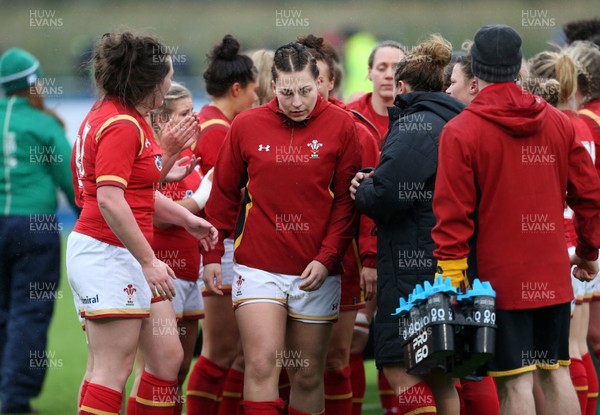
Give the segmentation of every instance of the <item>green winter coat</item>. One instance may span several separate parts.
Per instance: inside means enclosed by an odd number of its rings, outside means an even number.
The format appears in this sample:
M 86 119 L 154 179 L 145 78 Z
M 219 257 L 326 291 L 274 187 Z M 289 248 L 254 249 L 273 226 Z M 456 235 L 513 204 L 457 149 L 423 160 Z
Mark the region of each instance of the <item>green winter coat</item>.
M 26 97 L 9 96 L 0 99 L 0 215 L 54 214 L 57 207 L 57 187 L 63 191 L 68 201 L 76 211 L 72 178 L 70 166 L 71 148 L 63 128 L 55 118 L 31 106 Z

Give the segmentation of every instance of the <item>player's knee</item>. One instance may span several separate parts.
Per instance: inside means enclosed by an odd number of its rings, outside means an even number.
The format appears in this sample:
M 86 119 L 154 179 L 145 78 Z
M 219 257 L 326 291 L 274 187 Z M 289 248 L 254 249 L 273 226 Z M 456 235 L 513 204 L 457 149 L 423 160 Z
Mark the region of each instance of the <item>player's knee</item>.
M 349 352 L 348 345 L 335 344 L 331 344 L 328 353 L 326 361 L 326 370 L 331 371 L 339 371 L 343 369 L 348 366 L 349 362 Z
M 251 359 L 247 360 L 245 366 L 245 373 L 253 382 L 262 383 L 266 382 L 273 379 L 277 380 L 275 363 L 273 359 L 268 356 L 265 355 L 261 356 L 256 356 Z
M 305 392 L 309 392 L 317 390 L 323 382 L 323 374 L 315 370 L 310 370 L 310 368 L 303 368 L 297 369 L 288 370 L 288 373 L 290 376 L 291 383 L 293 388 L 301 390 Z
M 500 377 L 496 378 L 498 393 L 501 399 L 509 395 L 511 396 L 520 395 L 528 395 L 532 393 L 533 387 L 533 376 L 531 372 L 527 372 L 519 375 L 504 377 Z

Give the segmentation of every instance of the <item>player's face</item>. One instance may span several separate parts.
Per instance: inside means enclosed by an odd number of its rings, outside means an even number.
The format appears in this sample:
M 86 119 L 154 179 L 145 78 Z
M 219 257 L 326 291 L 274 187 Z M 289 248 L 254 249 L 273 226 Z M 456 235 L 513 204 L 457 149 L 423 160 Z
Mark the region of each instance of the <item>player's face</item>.
M 329 100 L 329 95 L 334 86 L 334 82 L 331 78 L 331 76 L 328 65 L 323 61 L 318 60 L 317 64 L 319 71 L 319 77 L 320 85 L 318 89 L 318 93 L 326 100 Z
M 446 92 L 450 95 L 468 105 L 472 98 L 468 91 L 469 85 L 467 80 L 459 64 L 455 64 L 452 71 L 451 78 L 451 83 Z
M 399 49 L 392 47 L 380 47 L 375 53 L 373 61 L 373 66 L 369 69 L 368 74 L 369 79 L 373 82 L 373 94 L 378 95 L 385 99 L 391 99 L 395 96 L 393 95 L 394 85 L 394 72 L 399 61 L 405 54 Z
M 272 81 L 272 89 L 274 94 L 278 99 L 280 109 L 290 119 L 297 122 L 305 120 L 310 114 L 316 105 L 319 84 L 318 80 L 314 78 L 307 64 L 305 70 L 294 72 L 278 72 L 278 76 L 277 80 Z
M 255 103 L 258 99 L 257 91 L 259 86 L 258 82 L 250 82 L 243 88 L 240 91 L 237 109 L 238 113 L 253 107 Z
M 170 116 L 171 119 L 176 123 L 182 120 L 185 116 L 192 115 L 193 111 L 193 105 L 191 97 L 185 97 L 176 100 L 172 102 L 172 110 Z

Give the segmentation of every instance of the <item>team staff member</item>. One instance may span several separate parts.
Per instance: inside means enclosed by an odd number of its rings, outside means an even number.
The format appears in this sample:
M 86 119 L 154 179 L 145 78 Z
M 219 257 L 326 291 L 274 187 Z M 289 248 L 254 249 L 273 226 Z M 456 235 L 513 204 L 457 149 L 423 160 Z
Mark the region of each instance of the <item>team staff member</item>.
M 515 84 L 521 65 L 521 38 L 514 29 L 502 24 L 481 27 L 475 36 L 471 51 L 473 72 L 478 81 L 480 92 L 465 110 L 446 125 L 440 139 L 439 162 L 433 206 L 437 222 L 432 234 L 436 245 L 435 255 L 444 274 L 457 282 L 464 281 L 470 242 L 476 245 L 477 255 L 469 264 L 482 279 L 490 281 L 496 292 L 496 354 L 488 373 L 496 378 L 502 413 L 534 413 L 533 372 L 538 367 L 546 406 L 557 413 L 579 414 L 578 402 L 567 367 L 569 360 L 568 342 L 570 303 L 573 296 L 569 278 L 570 267 L 563 224 L 563 210 L 565 199 L 574 212 L 577 237 L 576 255 L 572 259 L 575 276 L 583 281 L 593 278 L 598 270 L 597 259 L 600 242 L 600 182 L 587 151 L 576 138 L 572 126 L 567 117 L 538 97 L 529 94 Z
M 326 413 L 350 414 L 352 410 L 353 394 L 351 379 L 350 356 L 350 349 L 357 311 L 365 307 L 361 286 L 365 288 L 365 296 L 368 301 L 375 296 L 376 288 L 376 271 L 374 267 L 376 252 L 376 238 L 372 233 L 373 222 L 369 217 L 360 218 L 361 226 L 360 240 L 354 238 L 343 259 L 342 285 L 339 317 L 333 328 L 327 358 L 324 382 L 325 408 Z M 346 105 L 330 95 L 336 82 L 334 75 L 335 67 L 333 57 L 334 51 L 331 45 L 325 43 L 322 38 L 310 35 L 298 38 L 298 43 L 307 47 L 312 56 L 316 59 L 319 72 L 319 96 L 344 110 Z M 379 153 L 377 140 L 352 112 L 357 132 L 361 155 L 361 167 L 373 167 L 378 163 Z M 362 259 L 372 262 L 362 266 Z
M 161 348 L 149 348 L 146 339 L 153 334 L 151 323 L 143 318 L 149 316 L 150 302 L 153 296 L 171 299 L 176 293 L 170 280 L 174 273 L 166 264 L 156 258 L 148 241 L 152 239 L 152 217 L 184 227 L 198 238 L 207 250 L 215 243 L 216 231 L 210 224 L 154 191 L 161 175 L 161 155 L 151 128 L 144 119 L 145 114 L 161 105 L 170 85 L 173 71 L 170 57 L 161 43 L 151 36 L 138 36 L 126 32 L 105 34 L 94 49 L 93 68 L 100 97 L 82 123 L 76 143 L 76 174 L 82 188 L 83 210 L 68 240 L 67 253 L 67 271 L 70 285 L 86 319 L 86 333 L 94 364 L 79 410 L 80 415 L 104 413 L 117 414 L 121 409 L 122 392 L 132 367 L 138 340 L 147 368 L 142 377 L 138 395 L 157 414 L 165 401 L 174 402 L 177 375 L 182 357 L 181 344 L 172 342 L 173 336 L 166 336 Z M 138 415 L 145 413 L 138 407 Z
M 363 116 L 363 124 L 368 127 L 379 140 L 381 149 L 388 130 L 389 119 L 388 112 L 388 107 L 393 107 L 394 95 L 393 91 L 394 85 L 394 72 L 396 66 L 405 53 L 404 47 L 397 42 L 388 40 L 376 44 L 368 58 L 368 79 L 372 81 L 373 85 L 373 91 L 366 94 L 355 101 L 348 103 L 348 109 L 356 111 Z
M 229 238 L 225 240 L 225 249 L 221 262 L 223 266 L 223 289 L 219 296 L 203 288 L 202 292 L 205 306 L 205 318 L 203 322 L 203 339 L 201 355 L 194 366 L 188 384 L 187 413 L 191 415 L 210 414 L 215 415 L 219 412 L 225 415 L 230 415 L 240 406 L 243 376 L 243 361 L 239 336 L 230 296 L 233 273 L 233 239 Z M 257 98 L 257 72 L 250 58 L 239 53 L 240 43 L 230 35 L 226 35 L 219 44 L 213 47 L 208 57 L 209 66 L 203 75 L 205 80 L 207 92 L 212 98 L 211 103 L 203 107 L 198 115 L 202 132 L 194 151 L 200 159 L 201 174 L 206 175 L 214 166 L 232 120 L 241 112 L 252 107 Z
M 20 48 L 11 48 L 0 56 L 0 84 L 6 95 L 0 99 L 0 250 L 0 267 L 2 274 L 0 278 L 0 397 L 2 413 L 32 412 L 28 401 L 40 393 L 47 368 L 46 351 L 47 332 L 52 315 L 60 277 L 60 232 L 62 225 L 56 221 L 57 195 L 56 190 L 60 189 L 76 211 L 69 167 L 70 149 L 61 120 L 45 107 L 40 63 L 32 54 Z M 30 360 L 33 354 L 39 363 L 34 369 Z
M 331 323 L 337 318 L 340 298 L 340 262 L 352 237 L 354 226 L 354 212 L 347 185 L 359 165 L 359 152 L 354 123 L 349 114 L 322 99 L 318 94 L 318 68 L 315 60 L 302 44 L 292 43 L 281 47 L 275 52 L 273 70 L 273 90 L 276 98 L 269 103 L 240 114 L 233 124 L 217 161 L 212 191 L 206 207 L 207 219 L 217 222 L 221 241 L 233 231 L 239 211 L 239 189 L 245 186 L 245 204 L 238 220 L 235 244 L 235 281 L 232 293 L 245 359 L 244 409 L 246 414 L 277 414 L 284 404 L 278 397 L 278 380 L 281 367 L 287 368 L 291 384 L 289 415 L 322 412 L 323 408 L 323 373 Z M 220 243 L 216 251 L 205 254 L 204 282 L 211 291 L 218 292 L 222 286 L 219 259 L 223 248 Z
M 427 281 L 432 282 L 435 269 L 431 231 L 435 223 L 431 204 L 435 186 L 438 161 L 438 142 L 443 126 L 465 108 L 462 103 L 442 92 L 444 68 L 450 61 L 452 51 L 450 43 L 438 35 L 433 35 L 426 41 L 418 45 L 399 61 L 395 74 L 396 90 L 395 108 L 391 115 L 393 123 L 381 154 L 381 160 L 370 178 L 359 172 L 351 184 L 358 209 L 375 219 L 378 231 L 378 291 L 374 339 L 376 361 L 398 397 L 401 413 L 436 413 L 436 408 L 443 414 L 458 413 L 459 401 L 452 381 L 442 374 L 435 373 L 422 377 L 412 376 L 406 373 L 400 338 L 398 334 L 398 319 L 391 315 L 397 306 L 398 298 L 407 297 L 417 284 Z M 418 265 L 412 265 L 409 258 L 422 258 L 426 260 Z

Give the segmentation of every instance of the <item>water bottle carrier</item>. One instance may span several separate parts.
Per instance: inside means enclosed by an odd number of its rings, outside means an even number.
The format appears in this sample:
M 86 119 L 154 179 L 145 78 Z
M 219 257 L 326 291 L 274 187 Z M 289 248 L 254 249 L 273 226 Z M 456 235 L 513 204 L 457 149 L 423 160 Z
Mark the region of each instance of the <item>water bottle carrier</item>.
M 496 328 L 495 321 L 495 293 L 489 283 L 475 280 L 472 289 L 463 294 L 452 288 L 448 277 L 444 282 L 439 275 L 433 285 L 425 281 L 424 288 L 418 285 L 406 301 L 400 298 L 400 305 L 395 314 L 400 316 L 399 333 L 402 343 L 407 371 L 411 375 L 424 375 L 435 369 L 441 369 L 452 377 L 463 377 L 469 375 L 485 375 L 485 364 L 494 357 Z

